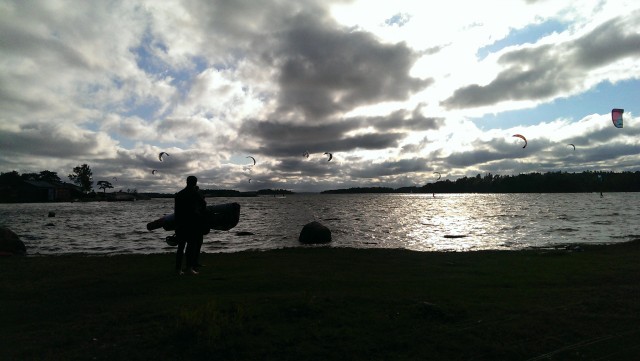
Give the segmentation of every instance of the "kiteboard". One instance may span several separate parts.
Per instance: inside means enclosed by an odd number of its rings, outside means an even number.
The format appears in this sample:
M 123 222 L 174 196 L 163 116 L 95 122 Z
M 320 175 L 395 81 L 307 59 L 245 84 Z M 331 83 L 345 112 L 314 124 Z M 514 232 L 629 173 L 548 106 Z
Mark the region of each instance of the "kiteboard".
M 234 202 L 208 206 L 206 208 L 206 218 L 210 229 L 219 230 L 229 230 L 233 228 L 238 224 L 240 215 L 240 205 Z M 166 231 L 171 231 L 175 230 L 175 214 L 171 213 L 146 224 L 149 231 L 162 228 Z

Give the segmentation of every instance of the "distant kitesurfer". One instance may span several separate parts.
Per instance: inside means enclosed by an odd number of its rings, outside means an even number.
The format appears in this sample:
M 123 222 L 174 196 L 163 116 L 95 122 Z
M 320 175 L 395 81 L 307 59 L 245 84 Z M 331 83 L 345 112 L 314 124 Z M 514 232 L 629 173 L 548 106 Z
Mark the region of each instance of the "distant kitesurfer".
M 176 272 L 183 275 L 182 266 L 182 255 L 186 252 L 186 271 L 191 274 L 198 274 L 198 269 L 201 265 L 198 263 L 200 251 L 203 241 L 203 234 L 208 233 L 209 229 L 206 223 L 206 202 L 203 196 L 199 192 L 197 185 L 197 178 L 194 176 L 189 176 L 186 181 L 187 185 L 184 189 L 178 192 L 175 197 L 175 209 L 176 235 L 178 239 L 178 248 L 176 256 Z

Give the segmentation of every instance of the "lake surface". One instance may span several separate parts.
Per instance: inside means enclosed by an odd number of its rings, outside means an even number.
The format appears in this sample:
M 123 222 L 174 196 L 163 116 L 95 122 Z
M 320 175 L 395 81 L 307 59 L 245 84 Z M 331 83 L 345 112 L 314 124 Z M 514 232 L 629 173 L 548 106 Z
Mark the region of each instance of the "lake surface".
M 237 201 L 241 206 L 241 218 L 237 227 L 229 231 L 213 231 L 205 237 L 203 252 L 234 252 L 252 249 L 262 250 L 289 247 L 304 247 L 297 240 L 303 225 L 317 220 L 332 230 L 332 247 L 379 248 L 401 248 L 420 251 L 468 251 L 492 249 L 520 249 L 534 247 L 547 247 L 575 243 L 615 243 L 640 238 L 640 193 L 606 193 L 602 198 L 596 193 L 578 194 L 435 194 L 364 194 L 340 195 L 306 194 L 288 195 L 284 198 L 264 197 L 240 198 L 206 198 L 209 205 Z M 161 229 L 149 232 L 146 228 L 147 223 L 173 211 L 173 199 L 154 199 L 146 201 L 120 202 L 10 204 L 0 204 L 0 223 L 17 233 L 26 245 L 29 256 L 75 253 L 96 254 L 141 254 L 173 252 L 176 247 L 169 247 L 163 239 L 172 233 Z M 241 236 L 236 232 L 248 232 L 252 234 Z M 48 217 L 48 212 L 55 212 L 55 217 Z

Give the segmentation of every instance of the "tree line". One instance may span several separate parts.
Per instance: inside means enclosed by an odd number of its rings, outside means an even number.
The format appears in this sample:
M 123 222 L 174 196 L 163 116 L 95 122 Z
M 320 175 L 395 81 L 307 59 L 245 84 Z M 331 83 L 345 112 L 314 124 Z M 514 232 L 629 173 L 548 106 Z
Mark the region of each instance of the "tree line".
M 46 170 L 36 173 L 25 173 L 21 174 L 13 169 L 13 171 L 0 173 L 0 185 L 10 186 L 14 186 L 26 181 L 43 181 L 55 184 L 59 184 L 63 182 L 56 172 Z M 86 164 L 75 166 L 72 172 L 68 176 L 69 180 L 81 188 L 83 192 L 87 193 L 91 191 L 93 187 L 93 174 L 91 168 Z M 109 182 L 99 180 L 98 185 L 102 190 L 103 183 L 108 183 L 109 187 L 106 188 L 113 188 Z
M 464 177 L 453 180 L 444 180 L 426 184 L 422 186 L 403 187 L 399 188 L 371 187 L 330 190 L 322 192 L 332 194 L 357 193 L 567 193 L 590 192 L 640 192 L 640 171 L 632 172 L 598 172 L 586 171 L 581 173 L 554 172 L 540 173 L 533 173 L 514 175 L 494 175 L 490 173 L 483 176 L 479 174 L 473 177 Z

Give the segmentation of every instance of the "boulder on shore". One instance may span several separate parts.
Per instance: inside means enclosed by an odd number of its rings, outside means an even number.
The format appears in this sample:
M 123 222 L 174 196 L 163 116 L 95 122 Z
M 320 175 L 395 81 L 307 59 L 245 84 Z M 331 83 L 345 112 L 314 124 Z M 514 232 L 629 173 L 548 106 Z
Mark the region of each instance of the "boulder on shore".
M 305 225 L 302 230 L 299 237 L 299 242 L 306 244 L 312 244 L 327 243 L 331 242 L 331 231 L 325 226 L 318 222 L 314 221 Z
M 26 247 L 20 239 L 17 234 L 5 227 L 0 227 L 0 255 L 26 255 Z

